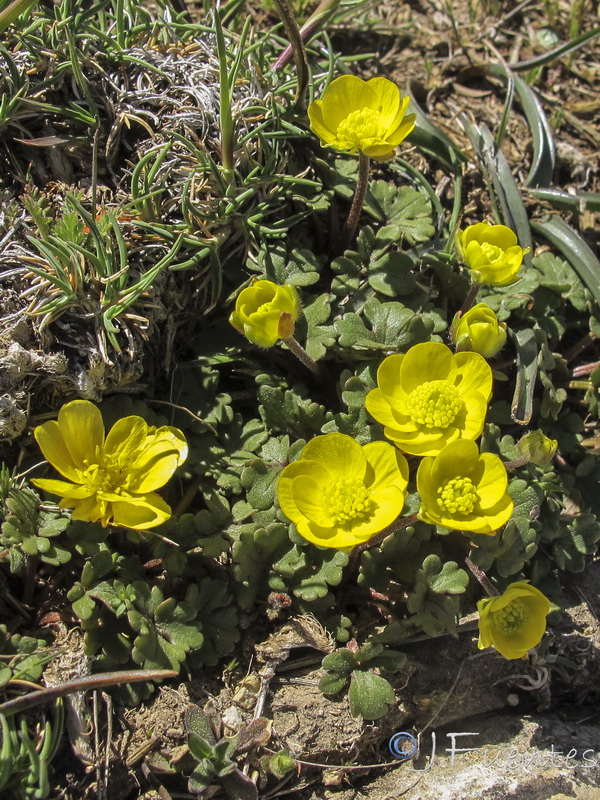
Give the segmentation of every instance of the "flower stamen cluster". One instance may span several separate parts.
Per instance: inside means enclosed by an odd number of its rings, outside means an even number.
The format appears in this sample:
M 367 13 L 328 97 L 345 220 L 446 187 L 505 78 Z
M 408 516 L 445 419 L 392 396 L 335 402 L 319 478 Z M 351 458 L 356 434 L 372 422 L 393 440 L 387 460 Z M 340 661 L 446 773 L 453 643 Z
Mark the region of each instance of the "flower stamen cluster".
M 440 428 L 445 429 L 453 423 L 459 412 L 463 409 L 464 405 L 456 386 L 445 380 L 435 380 L 423 383 L 410 393 L 407 398 L 406 405 L 410 417 L 416 424 L 431 428 Z
M 469 477 L 460 477 L 451 479 L 438 489 L 438 504 L 449 514 L 471 514 L 476 506 L 478 500 L 476 490 L 473 483 Z

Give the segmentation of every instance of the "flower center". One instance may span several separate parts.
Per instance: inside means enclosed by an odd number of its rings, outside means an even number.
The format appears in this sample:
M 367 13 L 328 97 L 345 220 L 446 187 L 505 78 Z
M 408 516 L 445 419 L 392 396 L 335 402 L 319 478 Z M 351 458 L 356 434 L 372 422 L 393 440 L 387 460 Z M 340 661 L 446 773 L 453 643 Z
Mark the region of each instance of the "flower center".
M 369 108 L 352 111 L 338 126 L 337 131 L 337 142 L 340 149 L 349 150 L 355 150 L 361 148 L 366 140 L 375 139 L 384 139 L 386 131 L 381 121 L 381 114 L 376 110 Z
M 512 601 L 509 605 L 497 611 L 493 612 L 493 617 L 494 623 L 501 632 L 507 634 L 515 634 L 522 628 L 527 614 L 527 608 L 525 603 L 521 600 L 516 600 Z
M 444 510 L 450 514 L 462 514 L 467 515 L 472 513 L 478 500 L 478 496 L 471 480 L 467 477 L 461 477 L 452 479 L 438 489 L 438 503 Z
M 263 313 L 267 313 L 272 310 L 271 309 L 272 305 L 272 301 L 268 301 L 259 306 L 253 313 L 259 314 Z
M 507 260 L 505 251 L 497 246 L 487 242 L 481 242 L 480 245 L 481 249 L 491 264 L 495 264 L 499 266 L 505 264 Z
M 428 428 L 447 428 L 454 420 L 463 407 L 463 402 L 456 387 L 445 380 L 436 380 L 426 382 L 417 387 L 408 397 L 406 405 L 411 418 L 417 425 L 423 425 Z
M 126 487 L 127 481 L 131 473 L 131 466 L 115 456 L 105 454 L 99 459 L 100 463 L 89 463 L 89 460 L 85 459 L 86 468 L 83 474 L 83 483 L 88 486 L 93 487 L 95 491 L 123 494 Z
M 339 525 L 359 517 L 365 517 L 371 513 L 372 503 L 367 489 L 360 479 L 340 479 L 334 482 L 325 493 L 325 502 L 332 519 Z

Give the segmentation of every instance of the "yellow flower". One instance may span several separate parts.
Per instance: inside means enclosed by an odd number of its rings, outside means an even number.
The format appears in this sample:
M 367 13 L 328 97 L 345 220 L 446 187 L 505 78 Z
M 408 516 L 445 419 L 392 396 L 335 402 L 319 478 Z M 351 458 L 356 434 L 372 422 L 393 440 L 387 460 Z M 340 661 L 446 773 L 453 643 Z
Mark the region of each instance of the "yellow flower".
M 241 291 L 236 300 L 236 306 L 229 319 L 230 323 L 251 342 L 262 347 L 271 347 L 281 338 L 288 338 L 293 335 L 295 324 L 301 313 L 300 301 L 296 289 L 290 285 L 280 286 L 268 280 L 256 280 L 252 285 Z
M 546 629 L 546 616 L 550 609 L 550 602 L 539 590 L 524 581 L 518 581 L 510 584 L 502 595 L 481 600 L 477 604 L 480 617 L 479 622 L 480 634 L 478 644 L 479 649 L 484 649 L 493 645 L 507 660 L 521 658 L 540 642 Z
M 154 528 L 171 517 L 171 509 L 154 490 L 164 485 L 187 456 L 187 444 L 181 431 L 172 427 L 151 428 L 140 416 L 128 416 L 117 421 L 106 437 L 101 413 L 95 405 L 85 400 L 75 400 L 64 405 L 59 412 L 57 421 L 49 421 L 35 428 L 34 435 L 44 456 L 67 481 L 48 479 L 31 480 L 35 486 L 61 497 L 60 508 L 73 508 L 73 519 L 140 529 Z
M 504 322 L 499 322 L 495 313 L 485 303 L 480 303 L 468 310 L 453 323 L 452 330 L 452 337 L 458 351 L 473 351 L 486 358 L 491 358 L 504 346 L 507 336 L 507 328 Z
M 404 452 L 421 456 L 438 454 L 447 444 L 460 438 L 474 440 L 481 434 L 492 389 L 492 370 L 483 357 L 476 353 L 465 352 L 454 354 L 445 344 L 429 342 L 415 345 L 404 355 L 393 355 L 386 358 L 379 367 L 377 375 L 378 388 L 368 393 L 365 407 L 375 419 L 385 426 L 384 434 Z
M 420 517 L 425 521 L 451 529 L 483 534 L 493 534 L 510 519 L 515 504 L 507 492 L 508 479 L 506 468 L 498 456 L 488 453 L 480 454 L 476 444 L 468 440 L 460 440 L 447 445 L 437 457 L 426 458 L 421 461 L 417 474 L 417 490 L 421 499 Z
M 405 115 L 410 98 L 402 98 L 398 87 L 390 81 L 380 77 L 365 81 L 353 75 L 345 75 L 334 80 L 326 89 L 321 100 L 317 100 L 310 104 L 308 111 L 311 129 L 320 138 L 322 147 L 328 146 L 340 151 L 355 153 L 360 150 L 367 156 L 380 160 L 388 160 L 394 156 L 395 149 L 414 128 L 416 114 Z
M 518 451 L 531 463 L 541 466 L 548 464 L 553 459 L 558 447 L 558 441 L 545 436 L 541 430 L 537 430 L 529 432 L 522 437 L 517 444 Z
M 386 442 L 374 442 L 362 446 L 349 436 L 337 432 L 313 438 L 303 449 L 300 459 L 286 466 L 280 476 L 278 484 L 278 499 L 281 508 L 303 537 L 316 545 L 340 549 L 351 547 L 365 541 L 391 524 L 400 514 L 405 500 L 408 477 L 408 466 L 405 458 Z
M 460 259 L 471 269 L 473 283 L 503 286 L 516 282 L 523 257 L 529 250 L 519 246 L 515 233 L 509 228 L 503 225 L 492 225 L 486 221 L 469 226 L 463 231 L 459 231 L 456 238 L 457 249 Z

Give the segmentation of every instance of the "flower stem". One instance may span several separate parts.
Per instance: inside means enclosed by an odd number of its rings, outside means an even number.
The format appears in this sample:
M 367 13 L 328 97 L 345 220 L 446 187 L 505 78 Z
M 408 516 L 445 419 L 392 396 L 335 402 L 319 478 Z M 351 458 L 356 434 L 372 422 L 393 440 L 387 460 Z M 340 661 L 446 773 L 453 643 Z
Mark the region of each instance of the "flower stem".
M 476 283 L 472 284 L 466 297 L 460 310 L 460 314 L 461 316 L 467 312 L 473 305 L 477 297 L 480 288 L 480 284 Z
M 312 372 L 315 377 L 319 378 L 321 375 L 321 370 L 319 365 L 309 356 L 305 350 L 293 336 L 282 340 L 293 354 Z
M 342 249 L 346 250 L 352 245 L 358 223 L 364 204 L 368 187 L 370 160 L 363 152 L 359 150 L 359 160 L 357 182 L 354 197 L 350 211 L 342 232 Z
M 335 11 L 341 0 L 323 0 L 302 26 L 299 32 L 303 42 L 323 27 L 328 17 Z M 293 54 L 293 47 L 290 43 L 285 49 L 272 66 L 273 72 L 283 68 L 291 61 Z
M 482 570 L 481 570 L 467 557 L 465 557 L 465 564 L 474 576 L 479 582 L 490 597 L 498 596 L 500 593 L 493 585 Z
M 507 471 L 510 471 L 525 465 L 525 464 L 529 463 L 529 459 L 525 456 L 520 456 L 520 457 L 504 463 L 504 465 Z
M 297 84 L 295 100 L 296 104 L 300 104 L 305 94 L 308 84 L 308 66 L 304 41 L 288 0 L 274 0 L 287 36 L 290 42 L 293 51 L 297 74 Z

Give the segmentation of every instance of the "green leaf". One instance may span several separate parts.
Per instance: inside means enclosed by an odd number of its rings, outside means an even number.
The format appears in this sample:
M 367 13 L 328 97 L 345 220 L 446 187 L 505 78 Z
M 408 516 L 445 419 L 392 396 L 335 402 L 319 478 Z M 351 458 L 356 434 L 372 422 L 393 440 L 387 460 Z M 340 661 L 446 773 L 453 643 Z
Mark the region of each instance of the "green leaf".
M 328 295 L 322 294 L 315 298 L 307 305 L 303 309 L 308 326 L 305 349 L 309 356 L 315 360 L 319 360 L 326 354 L 327 350 L 333 346 L 335 342 L 335 336 L 332 325 L 323 325 L 330 318 L 331 310 Z
M 579 234 L 563 220 L 556 216 L 550 216 L 539 222 L 531 222 L 531 228 L 535 233 L 547 239 L 566 259 L 592 294 L 596 301 L 600 303 L 600 262 L 589 246 Z
M 365 209 L 381 222 L 389 223 L 389 228 L 386 235 L 387 240 L 393 239 L 399 243 L 404 239 L 410 244 L 427 241 L 433 237 L 435 230 L 433 223 L 431 204 L 428 198 L 422 193 L 408 186 L 398 187 L 383 180 L 376 180 L 371 182 L 365 205 Z
M 383 716 L 396 702 L 394 691 L 388 681 L 375 673 L 368 671 L 356 670 L 351 674 L 349 694 L 350 711 L 353 717 L 361 717 L 367 720 L 376 720 Z
M 398 252 L 389 252 L 369 264 L 368 272 L 368 284 L 376 291 L 388 297 L 396 297 L 410 294 L 415 290 L 416 284 L 414 273 L 415 266 L 412 260 L 408 255 Z
M 512 419 L 520 425 L 529 425 L 533 412 L 533 399 L 538 368 L 538 348 L 534 329 L 527 328 L 512 334 L 515 342 L 517 351 L 517 374 L 511 412 Z

